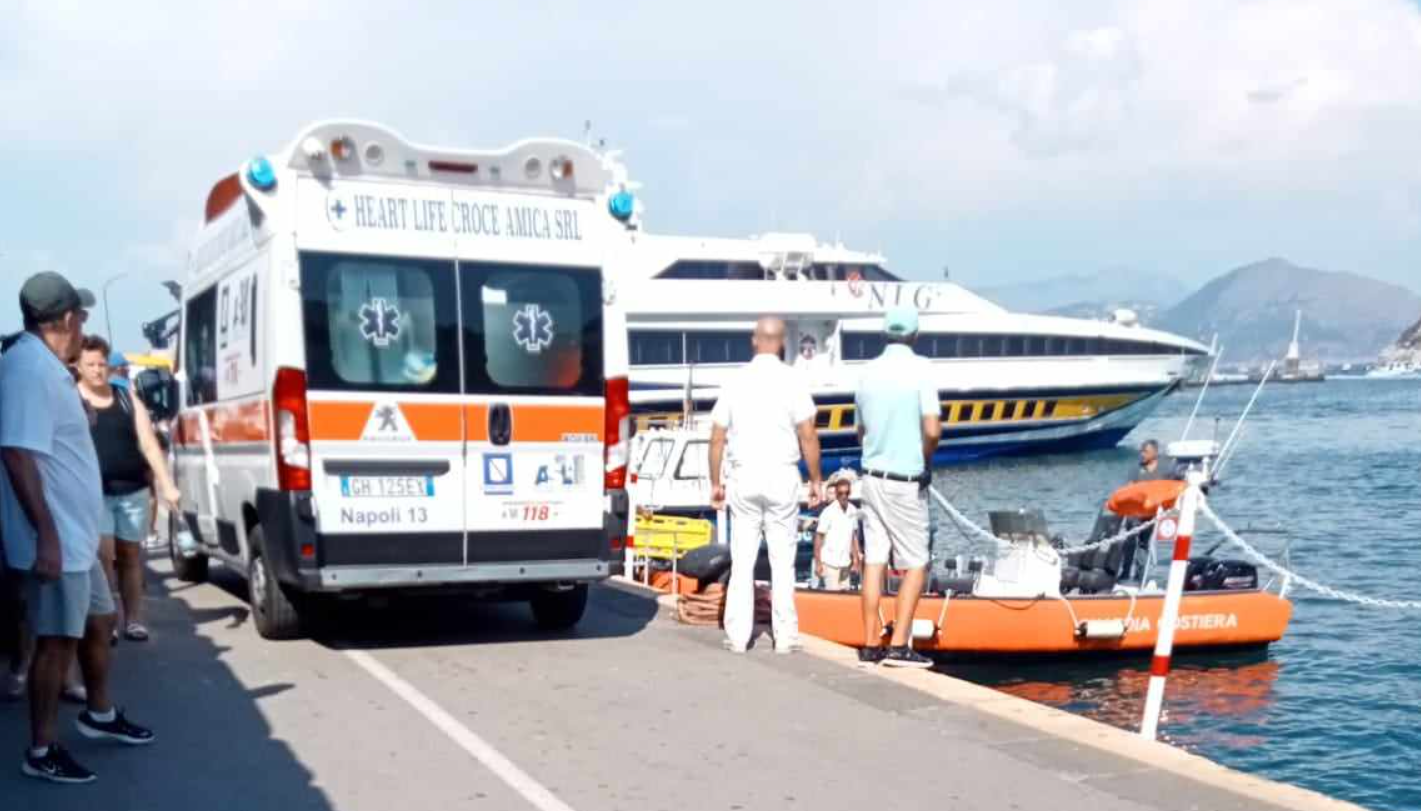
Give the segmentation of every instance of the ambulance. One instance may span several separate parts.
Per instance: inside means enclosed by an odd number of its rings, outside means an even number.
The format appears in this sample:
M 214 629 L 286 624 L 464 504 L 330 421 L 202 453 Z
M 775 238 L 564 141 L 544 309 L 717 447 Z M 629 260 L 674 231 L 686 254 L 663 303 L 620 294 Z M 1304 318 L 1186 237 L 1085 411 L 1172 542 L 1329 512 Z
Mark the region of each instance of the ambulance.
M 280 151 L 256 156 L 212 187 L 182 290 L 181 322 L 175 376 L 174 455 L 182 508 L 167 520 L 169 549 L 179 578 L 202 580 L 212 558 L 246 574 L 256 630 L 267 639 L 297 637 L 341 598 L 445 590 L 528 602 L 543 628 L 570 628 L 584 615 L 589 585 L 619 571 L 627 529 L 626 464 L 629 439 L 626 338 L 610 268 L 641 216 L 623 166 L 613 157 L 568 140 L 530 139 L 491 152 L 420 146 L 379 125 L 352 120 L 312 124 Z

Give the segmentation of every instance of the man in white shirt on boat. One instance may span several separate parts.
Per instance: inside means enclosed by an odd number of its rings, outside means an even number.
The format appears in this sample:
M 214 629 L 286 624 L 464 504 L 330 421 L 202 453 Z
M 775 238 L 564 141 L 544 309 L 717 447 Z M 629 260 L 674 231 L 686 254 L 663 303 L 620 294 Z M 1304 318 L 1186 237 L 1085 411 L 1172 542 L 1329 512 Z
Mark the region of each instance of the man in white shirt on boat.
M 927 360 L 915 354 L 912 347 L 918 333 L 918 313 L 912 308 L 896 307 L 885 313 L 884 326 L 885 351 L 864 367 L 855 396 L 858 435 L 863 449 L 863 479 L 862 486 L 865 562 L 861 596 L 865 631 L 865 646 L 860 653 L 860 661 L 898 667 L 931 667 L 931 660 L 912 650 L 909 644 L 912 622 L 924 585 L 929 558 L 927 509 L 924 490 L 930 479 L 930 465 L 941 436 L 940 403 Z M 895 567 L 904 571 L 896 599 L 897 607 L 889 648 L 883 649 L 879 605 L 890 549 Z
M 816 410 L 803 376 L 779 359 L 785 343 L 785 323 L 776 317 L 759 319 L 752 338 L 755 356 L 723 389 L 711 415 L 713 424 L 709 455 L 713 505 L 717 510 L 729 503 L 732 566 L 723 620 L 728 650 L 743 653 L 749 645 L 754 625 L 754 571 L 762 536 L 768 549 L 772 586 L 772 628 L 776 653 L 790 653 L 798 645 L 798 624 L 794 601 L 795 560 L 801 481 L 798 463 L 803 459 L 810 474 L 808 505 L 815 508 L 820 500 L 820 452 L 815 422 Z
M 821 580 L 823 589 L 834 591 L 844 591 L 850 587 L 850 574 L 861 565 L 862 558 L 859 542 L 859 510 L 850 502 L 851 484 L 848 479 L 842 478 L 832 483 L 835 498 L 820 513 L 815 533 L 815 574 Z

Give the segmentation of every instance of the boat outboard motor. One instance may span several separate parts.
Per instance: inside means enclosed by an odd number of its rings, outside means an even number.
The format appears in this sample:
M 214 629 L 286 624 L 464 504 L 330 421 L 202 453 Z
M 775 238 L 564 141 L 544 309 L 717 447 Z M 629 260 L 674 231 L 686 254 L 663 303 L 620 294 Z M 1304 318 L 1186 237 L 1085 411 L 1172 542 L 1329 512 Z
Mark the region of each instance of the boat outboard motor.
M 731 564 L 731 558 L 728 546 L 719 544 L 709 544 L 689 551 L 682 556 L 677 564 L 679 573 L 697 579 L 702 587 L 719 580 L 724 576 L 728 576 Z
M 1185 591 L 1194 591 L 1254 590 L 1258 588 L 1257 566 L 1250 562 L 1233 559 L 1218 559 L 1211 557 L 1199 557 L 1190 559 L 1186 572 Z

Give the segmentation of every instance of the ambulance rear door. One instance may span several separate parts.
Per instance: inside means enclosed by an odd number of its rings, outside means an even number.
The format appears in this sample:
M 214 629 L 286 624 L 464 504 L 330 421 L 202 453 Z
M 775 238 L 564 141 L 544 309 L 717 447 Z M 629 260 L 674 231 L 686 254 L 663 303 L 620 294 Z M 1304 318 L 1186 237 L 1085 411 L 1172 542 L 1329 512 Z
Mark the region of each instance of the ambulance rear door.
M 465 464 L 457 269 L 450 234 L 434 226 L 451 201 L 448 189 L 385 183 L 334 182 L 330 187 L 306 180 L 300 188 L 301 229 L 298 238 L 313 494 L 316 500 L 319 563 L 324 567 L 358 567 L 375 572 L 402 567 L 462 567 L 464 562 Z
M 577 199 L 455 192 L 453 215 L 458 237 L 458 268 L 463 327 L 464 377 L 468 464 L 466 515 L 468 565 L 494 570 L 524 562 L 582 560 L 605 557 L 603 465 L 605 376 L 603 351 L 604 331 L 601 255 L 590 231 L 594 206 Z

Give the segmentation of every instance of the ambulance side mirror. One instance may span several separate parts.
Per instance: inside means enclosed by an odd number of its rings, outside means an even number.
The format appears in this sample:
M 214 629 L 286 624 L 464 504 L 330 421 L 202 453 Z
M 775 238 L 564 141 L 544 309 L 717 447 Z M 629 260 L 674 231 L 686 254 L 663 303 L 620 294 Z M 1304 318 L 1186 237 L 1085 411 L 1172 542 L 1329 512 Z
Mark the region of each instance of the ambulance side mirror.
M 169 370 L 158 368 L 143 369 L 133 380 L 135 393 L 148 409 L 153 420 L 158 421 L 166 421 L 176 417 L 178 409 L 178 388 L 176 379 Z

